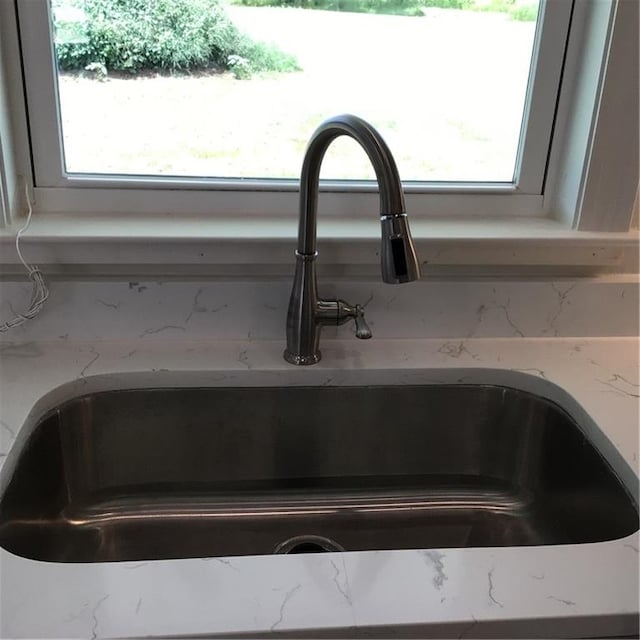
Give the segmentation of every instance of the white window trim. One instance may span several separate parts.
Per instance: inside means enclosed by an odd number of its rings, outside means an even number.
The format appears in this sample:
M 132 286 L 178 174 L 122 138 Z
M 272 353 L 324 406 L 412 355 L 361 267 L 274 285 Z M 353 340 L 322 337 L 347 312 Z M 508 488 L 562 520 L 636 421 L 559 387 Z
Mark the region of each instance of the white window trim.
M 616 136 L 617 147 L 606 144 L 606 131 L 638 131 L 637 100 L 634 109 L 613 108 L 624 86 L 638 89 L 637 65 L 611 66 L 616 72 L 609 72 L 607 64 L 618 59 L 620 48 L 629 50 L 629 40 L 638 39 L 638 6 L 634 0 L 580 0 L 575 6 L 555 132 L 543 196 L 529 195 L 530 202 L 519 207 L 500 189 L 462 194 L 471 201 L 482 201 L 478 217 L 449 218 L 456 212 L 439 193 L 430 194 L 431 210 L 440 215 L 421 218 L 423 196 L 407 191 L 407 207 L 422 260 L 430 265 L 452 266 L 477 273 L 476 267 L 572 269 L 576 272 L 637 271 L 638 231 L 628 231 L 638 184 L 637 135 Z M 140 193 L 141 212 L 131 217 L 127 205 L 110 191 L 107 210 L 91 218 L 84 215 L 82 198 L 90 197 L 88 190 L 76 190 L 78 201 L 72 204 L 59 190 L 35 188 L 36 204 L 57 213 L 34 216 L 29 242 L 35 260 L 62 273 L 111 273 L 154 272 L 250 274 L 249 265 L 271 265 L 267 271 L 256 268 L 260 274 L 289 273 L 297 205 L 295 189 L 281 192 L 271 216 L 260 215 L 260 191 L 248 192 L 239 200 L 233 192 L 218 191 L 218 206 L 236 217 L 236 223 L 211 219 L 211 193 L 205 194 L 188 217 L 173 215 L 176 192 Z M 355 207 L 341 192 L 321 194 L 320 235 L 323 264 L 337 273 L 374 274 L 377 242 L 375 193 L 366 193 Z M 14 90 L 8 95 L 13 117 L 0 119 L 0 142 L 13 132 L 15 167 L 12 173 L 3 171 L 5 181 L 14 181 L 14 190 L 21 175 L 32 185 L 22 94 Z M 15 67 L 16 41 L 3 35 L 0 44 L 8 76 L 14 87 L 19 74 Z M 8 249 L 15 229 L 0 230 L 1 261 L 12 274 L 15 261 Z M 11 24 L 12 3 L 0 3 L 0 24 Z M 165 215 L 153 214 L 156 196 L 165 203 Z M 530 208 L 541 206 L 545 217 L 537 220 L 530 215 Z M 618 167 L 620 157 L 624 160 L 624 170 L 602 171 L 607 167 Z M 584 98 L 591 95 L 591 103 L 585 106 Z M 603 30 L 601 16 L 608 16 Z M 597 174 L 597 189 L 592 188 Z
M 573 19 L 575 23 L 568 47 L 563 86 L 556 123 L 562 134 L 554 139 L 550 158 L 547 184 L 545 188 L 545 208 L 551 217 L 574 229 L 594 231 L 627 231 L 630 227 L 633 205 L 639 182 L 639 113 L 638 106 L 639 84 L 639 3 L 635 0 L 583 0 L 575 4 Z

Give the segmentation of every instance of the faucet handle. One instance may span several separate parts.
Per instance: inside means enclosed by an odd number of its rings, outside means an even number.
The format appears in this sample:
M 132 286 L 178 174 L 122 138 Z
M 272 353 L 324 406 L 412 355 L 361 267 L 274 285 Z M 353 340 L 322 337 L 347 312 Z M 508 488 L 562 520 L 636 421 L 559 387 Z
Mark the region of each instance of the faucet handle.
M 342 300 L 318 300 L 318 305 L 316 311 L 316 322 L 320 324 L 327 324 L 340 325 L 353 319 L 356 324 L 356 337 L 362 340 L 366 340 L 371 337 L 371 330 L 364 317 L 364 307 L 358 304 L 352 305 Z
M 323 324 L 341 325 L 352 319 L 355 321 L 356 333 L 356 337 L 360 339 L 368 339 L 372 337 L 371 331 L 364 317 L 364 308 L 360 305 L 352 305 L 342 300 L 319 300 L 316 315 L 316 322 Z
M 355 311 L 354 318 L 356 329 L 356 337 L 360 339 L 369 339 L 372 337 L 372 333 L 365 319 L 364 312 L 364 308 L 360 305 L 355 305 Z

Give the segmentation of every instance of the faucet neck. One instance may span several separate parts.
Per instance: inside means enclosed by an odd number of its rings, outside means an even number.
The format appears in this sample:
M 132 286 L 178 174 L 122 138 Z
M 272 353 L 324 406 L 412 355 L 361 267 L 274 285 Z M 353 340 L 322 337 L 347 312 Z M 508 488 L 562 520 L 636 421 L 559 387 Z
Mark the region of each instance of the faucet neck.
M 334 139 L 342 135 L 346 135 L 356 140 L 367 154 L 375 170 L 380 196 L 380 216 L 404 214 L 405 210 L 403 191 L 396 164 L 391 152 L 382 138 L 368 123 L 358 117 L 346 114 L 331 118 L 320 125 L 308 143 L 302 167 L 300 187 L 300 211 L 298 241 L 298 254 L 310 256 L 316 254 L 317 218 L 317 211 L 320 169 L 326 150 Z

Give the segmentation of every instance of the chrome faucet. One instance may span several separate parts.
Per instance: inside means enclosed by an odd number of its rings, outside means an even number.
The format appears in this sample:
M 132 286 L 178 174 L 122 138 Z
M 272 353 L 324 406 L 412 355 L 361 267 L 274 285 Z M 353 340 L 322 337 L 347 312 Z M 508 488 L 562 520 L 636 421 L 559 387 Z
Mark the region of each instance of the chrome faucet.
M 401 183 L 393 156 L 381 136 L 370 124 L 353 115 L 340 115 L 327 120 L 320 125 L 308 143 L 303 162 L 300 185 L 300 211 L 295 273 L 287 317 L 287 345 L 284 355 L 285 361 L 298 365 L 316 364 L 321 358 L 319 347 L 320 332 L 323 325 L 340 325 L 351 319 L 355 321 L 357 338 L 366 339 L 371 337 L 371 332 L 365 321 L 363 308 L 359 305 L 351 305 L 341 300 L 322 300 L 318 298 L 315 265 L 317 255 L 316 246 L 317 209 L 320 167 L 326 150 L 333 140 L 342 135 L 350 136 L 362 146 L 374 168 L 379 187 L 382 234 L 381 265 L 383 282 L 396 284 L 413 281 L 420 277 L 420 269 L 407 220 Z

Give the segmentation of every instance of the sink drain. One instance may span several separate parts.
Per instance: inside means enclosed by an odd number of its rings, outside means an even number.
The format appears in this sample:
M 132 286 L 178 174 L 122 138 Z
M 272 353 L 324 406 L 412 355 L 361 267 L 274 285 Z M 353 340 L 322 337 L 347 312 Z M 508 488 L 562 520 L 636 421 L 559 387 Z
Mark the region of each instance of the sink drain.
M 340 552 L 345 551 L 343 547 L 331 539 L 322 536 L 312 535 L 303 535 L 290 538 L 277 545 L 273 552 L 276 554 L 310 553 L 332 552 Z

